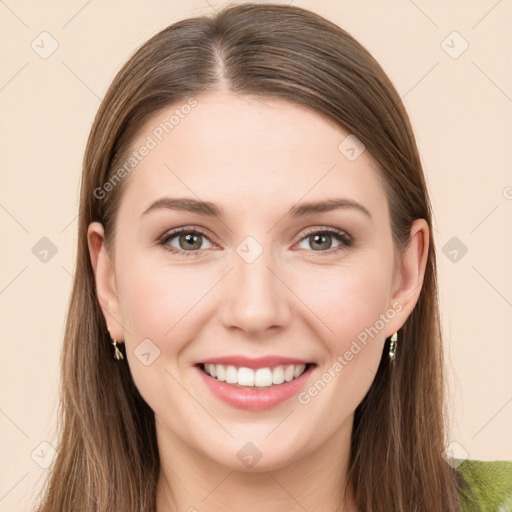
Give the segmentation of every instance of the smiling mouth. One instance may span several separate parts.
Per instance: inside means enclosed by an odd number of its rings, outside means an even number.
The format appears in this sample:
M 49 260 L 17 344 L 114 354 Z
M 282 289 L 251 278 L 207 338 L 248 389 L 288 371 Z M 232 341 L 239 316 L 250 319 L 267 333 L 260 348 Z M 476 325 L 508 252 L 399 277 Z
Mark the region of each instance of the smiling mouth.
M 227 365 L 221 364 L 207 364 L 201 363 L 197 365 L 204 373 L 220 382 L 224 382 L 238 388 L 253 389 L 268 389 L 297 379 L 311 368 L 317 365 L 313 363 L 276 365 L 271 367 L 264 367 L 255 369 L 242 366 Z

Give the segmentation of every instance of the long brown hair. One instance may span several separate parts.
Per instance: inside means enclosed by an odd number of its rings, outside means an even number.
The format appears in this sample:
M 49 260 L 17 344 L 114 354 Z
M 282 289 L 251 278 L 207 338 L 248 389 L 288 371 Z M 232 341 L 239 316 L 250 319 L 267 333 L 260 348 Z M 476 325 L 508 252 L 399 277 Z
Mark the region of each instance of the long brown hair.
M 111 190 L 106 186 L 142 125 L 164 107 L 219 89 L 242 95 L 276 97 L 310 108 L 360 139 L 378 163 L 388 197 L 394 243 L 398 251 L 406 247 L 412 221 L 425 218 L 430 228 L 428 261 L 419 300 L 400 332 L 394 368 L 389 366 L 387 339 L 376 379 L 355 413 L 349 467 L 359 509 L 366 512 L 458 512 L 458 480 L 455 472 L 442 456 L 447 432 L 445 386 L 430 202 L 416 143 L 405 108 L 391 82 L 377 62 L 353 37 L 333 23 L 303 8 L 273 4 L 244 4 L 227 7 L 214 15 L 181 20 L 158 33 L 133 54 L 114 79 L 94 120 L 85 153 L 81 187 L 77 258 L 62 355 L 62 371 L 58 453 L 42 496 L 39 512 L 100 511 L 117 512 L 136 511 L 153 512 L 160 463 L 156 440 L 154 415 L 135 387 L 128 365 L 113 360 L 105 321 L 98 301 L 87 241 L 87 227 L 96 220 L 105 226 L 105 243 L 110 247 L 115 233 L 115 219 L 126 179 Z

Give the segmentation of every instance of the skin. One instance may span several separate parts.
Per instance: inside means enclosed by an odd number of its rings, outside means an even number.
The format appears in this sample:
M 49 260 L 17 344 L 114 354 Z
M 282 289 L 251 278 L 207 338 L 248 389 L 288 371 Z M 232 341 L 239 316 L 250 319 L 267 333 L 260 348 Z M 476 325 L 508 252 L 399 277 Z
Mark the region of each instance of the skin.
M 194 510 L 297 511 L 357 511 L 350 485 L 346 504 L 340 507 L 345 484 L 354 411 L 370 388 L 379 364 L 385 339 L 401 327 L 419 298 L 428 248 L 428 226 L 422 218 L 412 223 L 410 248 L 401 255 L 393 247 L 387 199 L 374 161 L 367 151 L 351 162 L 337 148 L 347 133 L 309 109 L 277 99 L 240 97 L 224 92 L 196 97 L 199 103 L 137 166 L 127 178 L 119 209 L 113 253 L 106 253 L 101 223 L 89 225 L 88 240 L 99 300 L 113 338 L 126 342 L 127 361 L 138 389 L 155 413 L 162 472 L 157 490 L 158 512 Z M 396 314 L 383 327 L 308 404 L 300 404 L 295 397 L 270 410 L 258 412 L 236 409 L 218 400 L 204 384 L 193 365 L 205 358 L 234 354 L 255 357 L 272 354 L 302 358 L 317 363 L 309 382 L 314 382 L 346 352 L 358 335 L 392 308 Z M 222 220 L 188 212 L 160 209 L 141 215 L 153 201 L 163 196 L 186 197 L 215 202 L 226 211 Z M 295 203 L 345 197 L 365 206 L 372 218 L 355 208 L 344 208 L 294 219 L 284 215 Z M 200 237 L 196 246 L 175 236 L 166 246 L 200 254 L 196 256 L 175 255 L 157 241 L 172 229 L 183 226 L 204 228 L 209 237 Z M 349 234 L 354 244 L 344 248 L 334 236 L 316 244 L 308 230 L 319 232 L 329 226 Z M 264 252 L 249 265 L 235 249 L 248 235 L 257 240 Z M 139 148 L 156 125 L 174 112 L 176 104 L 152 117 L 131 146 Z M 148 337 L 161 354 L 147 367 L 133 352 Z M 243 466 L 236 453 L 250 441 L 263 455 L 251 469 Z M 168 489 L 172 481 L 176 502 L 173 506 Z

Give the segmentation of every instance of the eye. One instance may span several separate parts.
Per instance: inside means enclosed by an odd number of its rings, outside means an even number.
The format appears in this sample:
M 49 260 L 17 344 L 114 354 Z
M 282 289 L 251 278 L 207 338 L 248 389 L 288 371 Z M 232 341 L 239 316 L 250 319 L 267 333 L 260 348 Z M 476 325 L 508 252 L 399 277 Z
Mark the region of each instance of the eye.
M 193 228 L 181 227 L 166 233 L 159 243 L 172 253 L 179 254 L 186 256 L 199 256 L 203 248 L 203 239 L 206 239 L 211 244 L 206 233 L 197 228 Z M 347 248 L 351 246 L 353 242 L 350 236 L 346 233 L 335 228 L 325 228 L 321 229 L 311 230 L 300 241 L 300 243 L 305 243 L 310 245 L 316 253 L 329 255 Z M 338 245 L 332 248 L 332 238 L 337 241 Z M 170 243 L 176 240 L 174 243 Z
M 340 230 L 333 228 L 324 228 L 321 230 L 314 230 L 310 231 L 301 239 L 301 243 L 306 242 L 311 248 L 318 247 L 312 251 L 328 255 L 350 247 L 352 244 L 352 239 L 348 234 Z M 337 246 L 336 245 L 332 251 L 332 240 L 333 238 L 339 242 Z
M 202 239 L 208 239 L 206 233 L 196 228 L 188 228 L 178 228 L 166 234 L 162 240 L 158 242 L 171 252 L 185 255 L 186 256 L 196 256 L 200 255 L 200 249 L 204 249 Z M 175 239 L 176 239 L 177 247 L 169 243 Z

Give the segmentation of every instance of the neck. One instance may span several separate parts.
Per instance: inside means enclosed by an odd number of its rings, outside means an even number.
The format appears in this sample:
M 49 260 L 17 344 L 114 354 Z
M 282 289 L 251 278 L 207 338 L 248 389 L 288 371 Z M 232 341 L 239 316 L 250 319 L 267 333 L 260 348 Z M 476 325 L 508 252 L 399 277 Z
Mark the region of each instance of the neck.
M 158 434 L 161 468 L 157 489 L 157 512 L 217 512 L 223 510 L 243 510 L 247 512 L 281 512 L 285 510 L 293 512 L 358 512 L 352 485 L 348 485 L 347 493 L 344 497 L 348 467 L 352 416 L 342 428 L 323 444 L 293 462 L 265 470 L 240 471 L 219 464 L 195 450 L 174 436 L 167 430 Z

